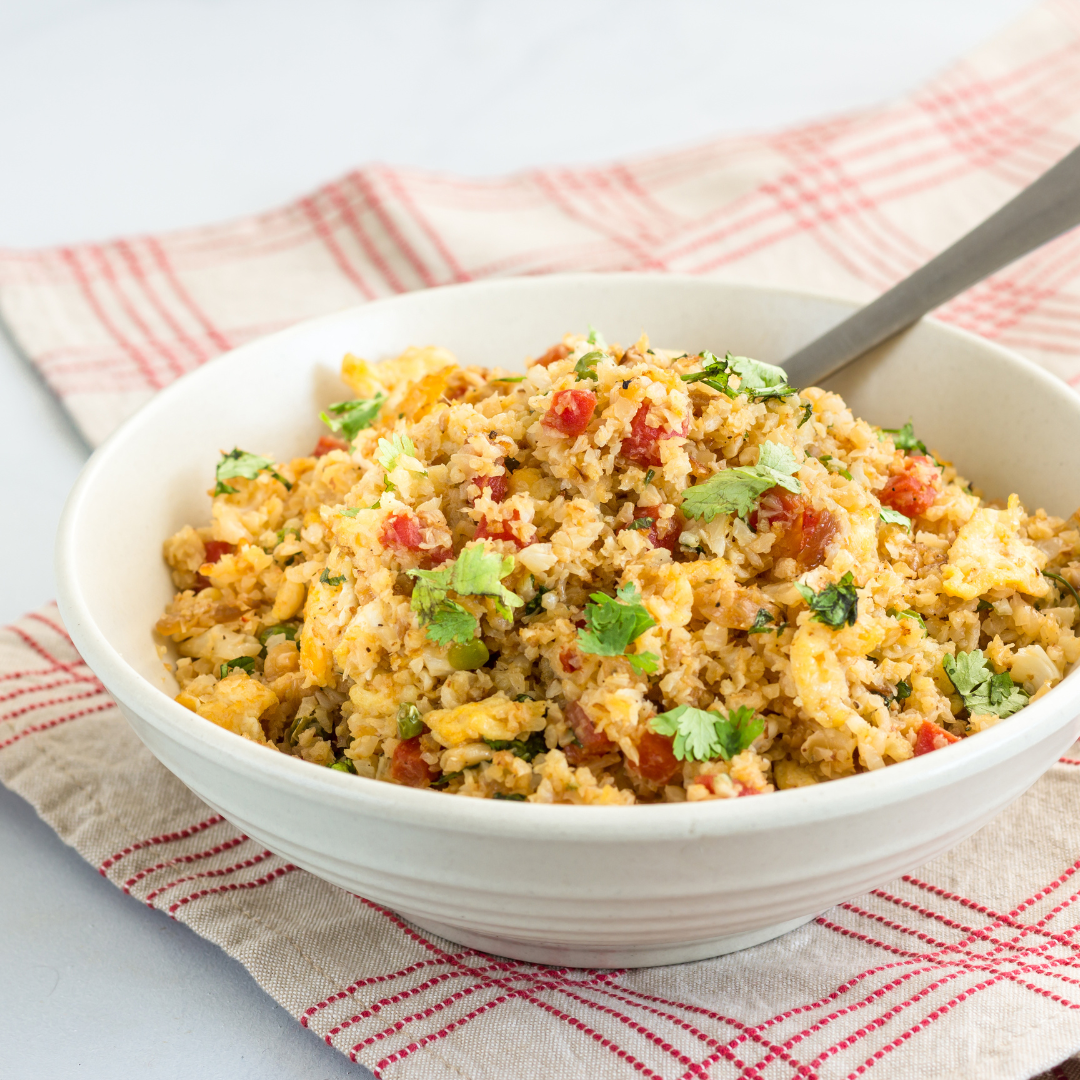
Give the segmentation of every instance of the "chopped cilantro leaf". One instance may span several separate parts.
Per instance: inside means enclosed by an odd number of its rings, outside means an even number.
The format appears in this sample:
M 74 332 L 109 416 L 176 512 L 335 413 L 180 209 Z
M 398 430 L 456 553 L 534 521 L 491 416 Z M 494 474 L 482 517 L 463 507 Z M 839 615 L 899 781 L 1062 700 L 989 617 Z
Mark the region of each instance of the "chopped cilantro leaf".
M 604 352 L 594 350 L 586 353 L 579 358 L 574 369 L 577 377 L 577 381 L 582 381 L 586 379 L 598 380 L 595 370 L 597 362 L 605 356 Z
M 923 454 L 928 454 L 926 445 L 915 437 L 912 422 L 908 421 L 901 429 L 882 429 L 884 433 L 892 436 L 895 448 L 909 452 L 916 450 Z
M 219 678 L 224 679 L 233 669 L 240 669 L 249 674 L 253 673 L 255 668 L 255 659 L 249 656 L 243 656 L 226 661 L 220 666 L 219 673 Z
M 905 680 L 900 680 L 896 685 L 895 700 L 900 701 L 906 700 L 911 696 L 912 688 L 909 682 Z
M 632 582 L 618 588 L 616 599 L 601 593 L 590 594 L 592 603 L 585 605 L 586 628 L 578 630 L 577 639 L 579 648 L 586 653 L 602 656 L 623 656 L 636 668 L 647 673 L 655 672 L 659 658 L 653 653 L 625 654 L 629 645 L 648 629 L 656 625 L 641 602 L 641 594 Z
M 645 530 L 651 528 L 655 523 L 653 519 L 649 517 L 644 517 L 640 518 L 636 518 L 625 527 L 631 530 Z
M 266 643 L 271 637 L 279 635 L 284 635 L 288 641 L 295 641 L 298 630 L 296 626 L 287 624 L 280 624 L 264 628 L 258 635 L 258 639 L 265 648 Z
M 344 575 L 330 575 L 329 568 L 325 567 L 322 573 L 318 579 L 320 583 L 328 584 L 334 586 L 343 585 L 346 579 Z
M 396 467 L 399 459 L 403 456 L 415 458 L 416 454 L 415 446 L 407 436 L 395 434 L 390 439 L 380 438 L 377 445 L 376 459 L 387 473 L 392 472 Z
M 766 609 L 760 608 L 754 622 L 747 632 L 751 634 L 775 632 L 779 633 L 786 628 L 787 623 L 778 623 L 775 616 Z
M 445 646 L 454 643 L 465 645 L 473 641 L 479 625 L 477 618 L 455 601 L 441 600 L 427 626 L 427 637 L 436 644 Z
M 1077 604 L 1080 609 L 1080 594 L 1074 586 L 1065 578 L 1059 574 L 1047 571 L 1042 571 L 1043 576 L 1047 577 L 1060 586 L 1064 586 L 1068 591 Z M 980 611 L 982 602 L 980 600 Z
M 529 733 L 526 739 L 510 740 L 501 740 L 485 739 L 484 742 L 494 751 L 509 750 L 516 756 L 530 763 L 536 756 L 547 751 L 546 744 L 543 731 Z
M 806 402 L 803 406 L 803 415 L 798 424 L 797 423 L 797 428 L 801 428 L 811 418 L 813 411 L 812 405 Z
M 415 704 L 409 703 L 403 703 L 399 705 L 397 716 L 397 730 L 399 739 L 406 740 L 416 737 L 422 733 L 425 726 L 419 710 Z
M 721 513 L 735 513 L 744 518 L 750 513 L 763 493 L 774 486 L 780 486 L 795 493 L 802 492 L 801 482 L 794 476 L 799 467 L 790 448 L 767 441 L 761 444 L 758 462 L 755 466 L 724 469 L 703 483 L 694 486 L 684 492 L 681 510 L 685 516 L 694 518 L 701 517 L 708 523 Z
M 706 350 L 701 355 L 703 366 L 700 371 L 682 375 L 681 380 L 688 382 L 701 382 L 730 397 L 743 393 L 755 401 L 784 397 L 797 393 L 797 389 L 788 385 L 786 374 L 781 368 L 745 357 L 737 357 L 728 352 L 722 360 Z M 734 374 L 740 381 L 737 391 L 730 386 L 730 378 Z
M 526 801 L 526 795 L 519 793 L 511 793 L 495 792 L 492 797 L 494 800 L 511 801 Z
M 361 430 L 369 428 L 376 418 L 387 396 L 379 391 L 374 398 L 339 402 L 329 405 L 327 411 L 320 413 L 320 419 L 335 433 L 340 432 L 351 442 Z
M 505 376 L 491 379 L 490 381 L 494 382 L 517 383 L 524 381 L 525 376 Z
M 993 611 L 994 607 L 992 603 L 982 598 L 980 598 L 977 604 L 977 612 L 982 613 Z
M 524 606 L 524 600 L 501 584 L 501 579 L 511 573 L 514 567 L 514 558 L 487 551 L 483 542 L 467 545 L 452 565 L 435 570 L 409 570 L 408 575 L 416 579 L 411 604 L 412 609 L 427 628 L 427 637 L 439 644 L 446 645 L 453 641 L 464 644 L 472 639 L 478 626 L 477 619 L 459 604 L 449 599 L 447 594 L 452 591 L 460 595 L 489 596 L 494 599 L 496 609 L 503 618 L 512 619 L 512 608 Z
M 551 590 L 543 585 L 539 585 L 534 596 L 529 601 L 525 603 L 523 610 L 523 615 L 527 616 L 531 616 L 540 612 L 542 608 L 542 597 Z
M 215 495 L 236 493 L 237 489 L 225 483 L 225 480 L 237 477 L 252 480 L 256 478 L 261 471 L 267 471 L 284 486 L 289 491 L 293 485 L 277 472 L 271 459 L 256 455 L 235 448 L 230 453 L 224 453 L 216 468 L 216 477 L 217 483 L 213 493 Z
M 796 587 L 813 613 L 812 619 L 826 624 L 836 630 L 845 625 L 854 625 L 857 618 L 857 606 L 858 598 L 851 571 L 845 573 L 838 583 L 832 583 L 816 593 L 806 585 L 796 582 Z
M 942 663 L 943 668 L 971 715 L 990 714 L 1005 718 L 1013 714 L 1028 704 L 1029 696 L 1023 688 L 1015 685 L 1008 671 L 996 673 L 981 651 L 977 649 L 969 653 L 958 652 L 956 657 L 944 656 Z
M 730 368 L 740 379 L 739 393 L 747 395 L 758 401 L 770 398 L 781 398 L 797 393 L 797 389 L 790 386 L 787 381 L 786 372 L 781 368 L 746 357 L 737 357 L 727 353 L 726 360 Z
M 927 628 L 923 617 L 916 611 L 912 609 L 907 609 L 900 611 L 895 608 L 891 607 L 887 609 L 886 614 L 892 617 L 899 618 L 908 618 L 917 622 L 925 632 Z
M 587 339 L 588 344 L 597 346 L 601 349 L 606 348 L 606 342 L 602 334 L 594 327 L 590 324 Z
M 510 574 L 514 569 L 515 561 L 512 556 L 487 551 L 483 543 L 473 543 L 462 549 L 452 568 L 451 587 L 460 595 L 488 596 L 494 599 L 497 612 L 505 619 L 512 619 L 512 608 L 523 606 L 524 601 L 501 583 L 501 579 Z
M 750 746 L 764 730 L 764 721 L 760 718 L 754 720 L 754 711 L 744 706 L 734 709 L 725 717 L 722 713 L 702 710 L 685 704 L 651 718 L 651 726 L 658 734 L 674 737 L 673 749 L 676 759 L 706 761 L 721 757 L 727 761 Z
M 644 481 L 644 486 L 648 487 L 647 486 L 652 483 L 652 481 L 655 475 L 655 469 L 649 468 L 646 473 Z
M 886 506 L 879 507 L 879 516 L 881 520 L 887 524 L 893 524 L 902 526 L 909 531 L 911 527 L 911 520 L 905 515 L 898 511 Z
M 339 510 L 340 515 L 351 518 L 355 518 L 361 508 L 362 507 L 352 507 L 350 508 Z
M 442 789 L 447 787 L 452 780 L 463 776 L 464 770 L 460 770 L 450 773 L 443 773 L 431 783 L 431 787 L 435 789 Z

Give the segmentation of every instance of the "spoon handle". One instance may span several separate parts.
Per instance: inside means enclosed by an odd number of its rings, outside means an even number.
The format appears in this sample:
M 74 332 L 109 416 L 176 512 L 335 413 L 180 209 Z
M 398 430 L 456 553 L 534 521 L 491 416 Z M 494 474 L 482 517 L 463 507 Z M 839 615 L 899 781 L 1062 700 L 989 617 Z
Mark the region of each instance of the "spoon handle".
M 1079 146 L 977 227 L 901 282 L 793 355 L 782 364 L 792 385 L 807 386 L 816 384 L 974 284 L 1080 223 L 1080 150 Z

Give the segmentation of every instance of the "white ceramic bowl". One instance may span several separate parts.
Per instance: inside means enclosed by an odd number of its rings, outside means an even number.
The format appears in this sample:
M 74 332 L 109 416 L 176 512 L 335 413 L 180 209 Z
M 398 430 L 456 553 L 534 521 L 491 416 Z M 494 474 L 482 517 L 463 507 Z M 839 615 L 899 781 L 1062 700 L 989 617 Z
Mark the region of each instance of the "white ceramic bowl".
M 796 927 L 835 903 L 915 868 L 982 826 L 1029 787 L 1077 736 L 1080 684 L 1075 673 L 1046 697 L 986 732 L 910 762 L 827 784 L 743 800 L 605 808 L 470 800 L 348 776 L 268 751 L 199 718 L 176 703 L 149 630 L 173 592 L 160 552 L 162 540 L 185 523 L 208 520 L 207 489 L 220 448 L 238 446 L 287 458 L 308 451 L 320 432 L 318 410 L 344 394 L 336 373 L 345 350 L 375 360 L 413 344 L 442 343 L 468 363 L 513 365 L 590 322 L 624 343 L 646 330 L 662 346 L 737 352 L 776 362 L 847 313 L 843 303 L 800 295 L 663 275 L 573 275 L 503 281 L 420 292 L 322 318 L 238 349 L 167 388 L 94 455 L 69 499 L 59 535 L 60 610 L 79 650 L 116 699 L 135 732 L 161 761 L 209 805 L 272 850 L 331 882 L 379 902 L 452 941 L 528 961 L 584 966 L 654 965 L 706 957 L 758 943 Z M 993 496 L 1019 491 L 1028 506 L 1068 515 L 1080 502 L 1080 398 L 1033 364 L 968 334 L 925 322 L 833 380 L 858 415 L 893 428 L 914 417 L 919 435 Z

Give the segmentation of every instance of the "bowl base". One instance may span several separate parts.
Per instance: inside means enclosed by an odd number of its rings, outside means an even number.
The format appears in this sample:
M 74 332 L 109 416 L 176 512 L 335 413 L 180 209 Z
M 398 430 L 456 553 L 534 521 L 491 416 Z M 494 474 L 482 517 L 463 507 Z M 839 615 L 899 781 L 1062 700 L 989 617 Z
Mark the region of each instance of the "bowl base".
M 675 964 L 711 958 L 749 948 L 781 936 L 811 921 L 816 915 L 809 915 L 750 931 L 690 942 L 652 943 L 637 945 L 594 945 L 518 939 L 486 934 L 399 912 L 422 929 L 461 945 L 495 955 L 526 962 L 556 967 L 595 968 L 636 968 Z

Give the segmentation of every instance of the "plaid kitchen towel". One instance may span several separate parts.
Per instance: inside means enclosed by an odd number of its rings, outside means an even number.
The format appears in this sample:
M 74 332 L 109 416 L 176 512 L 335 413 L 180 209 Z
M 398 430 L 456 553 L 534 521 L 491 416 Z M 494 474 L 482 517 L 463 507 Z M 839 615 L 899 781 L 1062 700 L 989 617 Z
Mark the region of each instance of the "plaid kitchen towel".
M 1080 1080 L 1080 1060 L 1057 1065 L 1080 1047 L 1080 747 L 986 829 L 919 872 L 840 906 L 785 938 L 733 956 L 681 966 L 630 971 L 554 969 L 493 958 L 426 935 L 379 906 L 330 886 L 264 850 L 198 801 L 142 748 L 132 752 L 128 728 L 49 607 L 0 632 L 0 780 L 27 798 L 62 837 L 130 895 L 185 922 L 244 963 L 261 985 L 306 1025 L 380 1076 L 413 1080 L 690 1078 L 935 1077 L 1022 1080 L 1038 1072 Z M 230 347 L 307 317 L 401 291 L 495 276 L 570 270 L 665 269 L 864 298 L 881 291 L 973 226 L 1080 141 L 1080 0 L 1051 0 L 919 93 L 887 108 L 762 137 L 729 139 L 657 157 L 590 169 L 532 171 L 501 179 L 472 180 L 383 167 L 364 167 L 279 210 L 218 227 L 32 252 L 0 251 L 0 316 L 93 445 L 168 382 Z M 1075 385 L 1080 383 L 1080 231 L 1061 238 L 945 306 L 940 317 L 1022 351 Z

